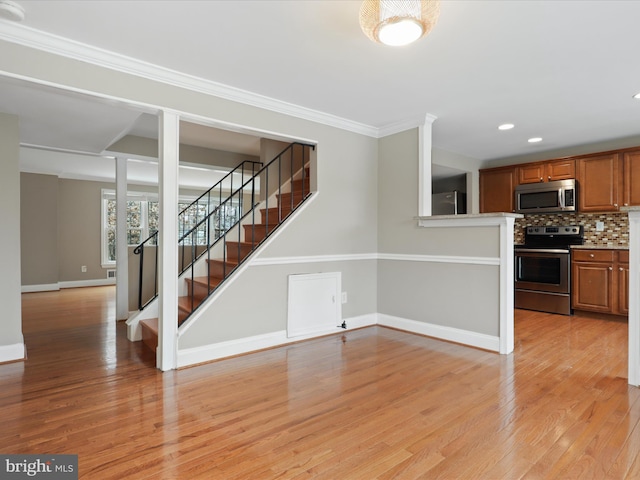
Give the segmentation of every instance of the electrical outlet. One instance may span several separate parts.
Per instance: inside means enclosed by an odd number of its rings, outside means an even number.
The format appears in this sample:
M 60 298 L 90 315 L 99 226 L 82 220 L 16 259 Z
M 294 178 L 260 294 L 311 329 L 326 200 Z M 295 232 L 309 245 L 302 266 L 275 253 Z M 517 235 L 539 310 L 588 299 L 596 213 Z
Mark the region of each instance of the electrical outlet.
M 604 231 L 604 222 L 600 221 L 596 221 L 596 231 L 600 232 Z
M 342 304 L 346 304 L 348 301 L 347 292 L 342 292 L 341 298 Z
M 87 266 L 83 266 L 85 265 L 81 266 L 81 271 L 82 273 L 86 273 L 87 271 Z

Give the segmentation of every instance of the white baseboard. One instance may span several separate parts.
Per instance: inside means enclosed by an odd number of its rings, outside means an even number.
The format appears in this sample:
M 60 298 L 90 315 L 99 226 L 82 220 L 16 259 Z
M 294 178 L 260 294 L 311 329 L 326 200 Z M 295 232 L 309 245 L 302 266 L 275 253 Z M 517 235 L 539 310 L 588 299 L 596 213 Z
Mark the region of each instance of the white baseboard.
M 286 330 L 209 345 L 187 349 L 178 351 L 178 367 L 183 367 L 211 361 L 235 355 L 243 354 L 262 349 L 275 347 L 326 335 L 340 333 L 343 329 L 337 327 L 307 335 L 298 336 L 291 338 L 287 337 Z M 369 314 L 345 319 L 348 329 L 360 328 L 376 324 L 376 314 Z
M 60 288 L 64 289 L 69 288 L 88 287 L 93 286 L 102 286 L 115 285 L 116 283 L 115 279 L 94 279 L 90 280 L 70 281 L 59 282 Z
M 114 285 L 116 284 L 115 279 L 91 279 L 93 280 L 70 281 L 60 282 L 52 284 L 30 285 L 24 285 L 20 288 L 22 293 L 27 293 L 51 291 L 57 291 L 61 289 L 85 287 Z
M 18 343 L 16 344 L 0 346 L 0 363 L 13 361 L 20 360 L 24 360 L 25 356 L 25 347 L 24 343 Z
M 278 346 L 290 342 L 287 338 L 285 330 L 265 334 L 208 345 L 181 350 L 178 351 L 177 367 L 183 367 L 198 364 L 262 349 Z
M 347 330 L 349 330 L 371 326 L 375 326 L 378 322 L 376 313 L 372 313 L 344 319 L 342 320 L 346 323 Z
M 21 288 L 21 292 L 24 293 L 42 292 L 49 291 L 56 291 L 60 290 L 60 283 L 55 283 L 53 284 L 29 285 L 23 285 Z
M 498 352 L 500 348 L 499 341 L 499 337 L 469 331 L 455 328 L 406 319 L 383 314 L 378 314 L 378 324 L 382 326 L 386 326 L 414 333 L 428 336 L 488 350 Z

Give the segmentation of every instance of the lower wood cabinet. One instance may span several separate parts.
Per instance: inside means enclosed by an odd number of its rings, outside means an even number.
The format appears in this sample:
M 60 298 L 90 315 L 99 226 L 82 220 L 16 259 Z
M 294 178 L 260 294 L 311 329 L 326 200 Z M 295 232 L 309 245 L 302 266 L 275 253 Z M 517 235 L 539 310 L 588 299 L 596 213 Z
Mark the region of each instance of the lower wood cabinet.
M 629 263 L 628 250 L 594 249 L 573 249 L 572 254 L 572 309 L 619 315 L 628 315 L 628 291 Z

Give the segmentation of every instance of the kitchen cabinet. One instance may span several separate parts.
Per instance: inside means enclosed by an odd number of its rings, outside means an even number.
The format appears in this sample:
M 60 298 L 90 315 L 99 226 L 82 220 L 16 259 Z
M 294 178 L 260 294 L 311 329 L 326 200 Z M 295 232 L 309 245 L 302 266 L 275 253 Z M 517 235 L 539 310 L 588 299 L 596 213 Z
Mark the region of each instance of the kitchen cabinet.
M 596 212 L 617 211 L 619 207 L 619 195 L 621 195 L 622 171 L 622 164 L 619 153 L 610 153 L 603 155 L 586 157 L 577 159 L 577 178 L 579 186 L 579 211 L 584 212 Z
M 633 151 L 624 153 L 623 160 L 623 205 L 627 206 L 634 205 L 640 205 L 640 150 Z
M 617 287 L 618 291 L 618 310 L 621 314 L 628 315 L 629 311 L 629 250 L 624 251 L 619 251 L 618 254 L 617 275 L 618 283 Z
M 516 177 L 516 167 L 513 166 L 480 170 L 479 175 L 480 205 L 480 213 L 499 212 L 514 212 L 514 193 Z
M 628 251 L 624 250 L 598 249 L 573 249 L 572 254 L 572 305 L 574 309 L 618 315 L 628 315 Z
M 543 162 L 530 163 L 518 166 L 518 184 L 538 183 L 558 180 L 571 179 L 576 177 L 575 159 L 563 159 Z

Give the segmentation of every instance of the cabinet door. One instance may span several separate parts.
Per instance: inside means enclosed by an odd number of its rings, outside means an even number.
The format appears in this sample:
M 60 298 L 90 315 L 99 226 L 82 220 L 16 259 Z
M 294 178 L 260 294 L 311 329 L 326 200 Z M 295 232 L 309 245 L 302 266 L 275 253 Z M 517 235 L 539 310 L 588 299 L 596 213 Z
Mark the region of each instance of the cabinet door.
M 623 204 L 626 206 L 633 205 L 640 205 L 640 149 L 639 151 L 629 152 L 624 154 L 623 180 L 624 190 Z
M 552 181 L 559 180 L 572 179 L 576 178 L 576 174 L 575 159 L 570 159 L 564 160 L 551 161 L 546 164 L 546 181 Z
M 618 211 L 618 193 L 620 185 L 620 163 L 618 154 L 609 154 L 607 155 L 578 159 L 577 164 L 578 168 L 577 177 L 579 184 L 579 209 L 583 212 L 593 212 Z
M 628 315 L 629 311 L 629 265 L 619 264 L 618 269 L 618 312 L 621 314 Z
M 479 184 L 480 182 L 480 213 L 499 212 L 514 212 L 515 167 L 504 168 L 485 170 L 480 171 Z
M 544 164 L 531 164 L 527 165 L 522 165 L 517 168 L 518 174 L 518 184 L 523 184 L 538 183 L 546 181 L 544 177 L 545 173 Z
M 617 286 L 618 308 L 618 313 L 625 315 L 628 315 L 629 311 L 629 251 L 618 251 L 618 258 L 617 271 L 618 279 Z
M 572 272 L 573 277 L 572 290 L 572 307 L 576 309 L 586 310 L 607 313 L 612 313 L 612 289 L 613 269 L 611 264 L 599 263 L 588 263 L 574 262 Z

